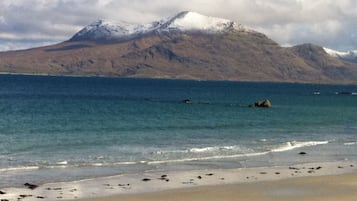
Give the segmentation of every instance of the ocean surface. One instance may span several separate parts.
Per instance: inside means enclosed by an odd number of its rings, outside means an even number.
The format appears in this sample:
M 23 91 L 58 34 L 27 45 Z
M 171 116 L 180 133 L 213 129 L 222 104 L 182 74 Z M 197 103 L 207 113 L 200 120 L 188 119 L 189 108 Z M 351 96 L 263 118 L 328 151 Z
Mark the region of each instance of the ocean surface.
M 168 80 L 137 79 L 58 77 L 12 75 L 0 75 L 0 187 L 20 186 L 26 182 L 39 183 L 76 180 L 104 176 L 155 171 L 237 168 L 288 165 L 311 162 L 346 161 L 357 161 L 357 93 L 357 86 L 345 86 L 298 84 Z M 273 103 L 273 108 L 251 108 L 247 105 L 267 98 Z M 302 156 L 297 153 L 302 152 L 308 153 Z M 189 99 L 188 103 L 183 103 L 184 99 Z M 350 92 L 340 94 L 335 92 Z

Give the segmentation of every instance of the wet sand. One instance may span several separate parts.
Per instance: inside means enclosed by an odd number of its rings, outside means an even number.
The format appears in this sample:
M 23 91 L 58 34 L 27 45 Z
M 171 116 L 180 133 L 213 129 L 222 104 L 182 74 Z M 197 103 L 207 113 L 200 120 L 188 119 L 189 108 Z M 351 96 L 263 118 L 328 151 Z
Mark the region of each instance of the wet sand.
M 193 201 L 207 201 L 242 200 L 254 201 L 305 200 L 321 200 L 356 201 L 357 197 L 357 162 L 343 161 L 345 162 L 317 163 L 313 163 L 290 166 L 234 169 L 181 171 L 173 172 L 149 172 L 91 179 L 69 182 L 41 184 L 34 184 L 28 183 L 21 187 L 0 189 L 0 201 L 9 201 L 70 200 L 95 201 L 104 200 L 112 201 L 117 200 L 139 201 L 152 200 L 157 200 L 174 201 L 178 200 Z

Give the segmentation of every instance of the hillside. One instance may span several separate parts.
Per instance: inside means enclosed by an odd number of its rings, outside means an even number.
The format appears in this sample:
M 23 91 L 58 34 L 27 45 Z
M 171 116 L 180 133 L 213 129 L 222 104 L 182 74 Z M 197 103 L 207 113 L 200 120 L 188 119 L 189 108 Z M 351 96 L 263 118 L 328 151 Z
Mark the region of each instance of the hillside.
M 307 44 L 289 48 L 283 48 L 263 34 L 250 29 L 238 23 L 224 19 L 209 17 L 190 12 L 183 12 L 165 21 L 154 22 L 146 25 L 134 25 L 122 22 L 114 24 L 103 21 L 96 22 L 86 27 L 76 34 L 69 40 L 60 44 L 21 51 L 4 52 L 0 53 L 0 72 L 9 73 L 90 76 L 103 76 L 180 79 L 213 80 L 264 81 L 283 82 L 318 83 L 338 83 L 343 84 L 350 83 L 357 84 L 357 63 L 350 62 L 330 55 L 321 47 L 311 44 Z

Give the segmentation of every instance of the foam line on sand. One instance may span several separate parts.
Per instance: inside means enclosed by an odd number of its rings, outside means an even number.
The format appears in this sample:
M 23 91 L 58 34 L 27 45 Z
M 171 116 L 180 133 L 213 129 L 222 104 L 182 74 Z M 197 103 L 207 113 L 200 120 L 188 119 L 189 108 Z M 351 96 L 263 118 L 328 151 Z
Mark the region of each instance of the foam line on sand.
M 48 200 L 86 200 L 91 199 L 103 200 L 103 196 L 107 199 L 114 199 L 113 196 L 124 196 L 119 200 L 134 199 L 148 193 L 152 196 L 160 195 L 165 192 L 177 192 L 184 191 L 195 192 L 199 189 L 212 188 L 220 188 L 239 185 L 260 187 L 265 182 L 269 182 L 286 181 L 307 178 L 316 178 L 319 176 L 325 179 L 327 175 L 343 175 L 350 174 L 352 178 L 356 178 L 357 170 L 357 162 L 345 161 L 344 162 L 314 163 L 280 167 L 249 168 L 235 169 L 182 171 L 172 172 L 148 172 L 137 174 L 120 175 L 116 176 L 91 179 L 69 182 L 41 184 L 31 184 L 18 188 L 10 188 L 0 189 L 0 200 L 12 201 L 23 200 L 29 201 Z M 272 189 L 271 196 L 297 195 L 300 191 L 296 193 L 293 188 L 289 189 L 280 191 Z M 356 182 L 348 186 L 352 188 L 357 192 Z M 175 200 L 173 194 L 171 200 Z M 198 200 L 193 198 L 187 200 Z

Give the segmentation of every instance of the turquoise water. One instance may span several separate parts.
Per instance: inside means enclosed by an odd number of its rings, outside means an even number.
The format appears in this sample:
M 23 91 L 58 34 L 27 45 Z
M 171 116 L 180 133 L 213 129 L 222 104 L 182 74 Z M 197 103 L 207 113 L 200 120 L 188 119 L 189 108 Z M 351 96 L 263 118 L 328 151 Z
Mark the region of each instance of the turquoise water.
M 98 78 L 50 77 L 38 76 L 0 75 L 0 187 L 15 186 L 28 182 L 38 183 L 73 180 L 101 176 L 149 171 L 155 171 L 221 168 L 233 168 L 280 165 L 321 161 L 357 160 L 357 98 L 355 94 L 339 95 L 335 92 L 357 92 L 357 86 L 340 86 L 293 84 L 166 80 Z M 269 109 L 247 107 L 250 103 L 269 98 L 274 106 Z M 297 153 L 301 151 L 309 152 L 307 156 L 301 157 Z M 192 100 L 190 104 L 183 103 L 184 98 Z

